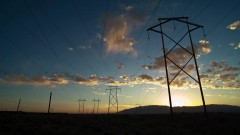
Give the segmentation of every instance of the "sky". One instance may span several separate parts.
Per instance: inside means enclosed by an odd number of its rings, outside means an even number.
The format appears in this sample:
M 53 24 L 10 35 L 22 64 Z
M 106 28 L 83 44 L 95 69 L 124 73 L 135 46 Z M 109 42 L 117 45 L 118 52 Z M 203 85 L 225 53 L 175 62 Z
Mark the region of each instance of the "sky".
M 150 105 L 164 105 L 169 106 L 165 67 L 164 62 L 161 34 L 151 31 L 146 31 L 149 27 L 159 24 L 158 18 L 189 17 L 188 21 L 205 27 L 191 32 L 192 39 L 206 104 L 223 104 L 240 106 L 240 15 L 240 0 L 234 0 L 118 0 L 44 0 L 0 0 L 0 7 L 0 94 L 0 111 L 15 111 L 20 97 L 21 101 L 20 111 L 30 112 L 47 112 L 49 95 L 52 91 L 52 97 L 51 112 L 77 113 L 79 105 L 78 99 L 86 99 L 85 106 L 85 113 L 93 113 L 94 99 L 99 99 L 99 112 L 106 113 L 108 108 L 109 94 L 109 86 L 117 86 L 122 89 L 118 93 L 119 110 L 135 107 L 139 105 L 143 106 Z M 169 80 L 174 79 L 171 83 L 172 106 L 195 106 L 202 105 L 200 90 L 198 84 L 183 72 L 187 72 L 197 80 L 196 67 L 192 58 L 175 79 L 174 77 L 180 70 L 168 60 Z M 170 21 L 162 26 L 163 32 L 173 39 L 178 42 L 187 31 L 187 24 L 175 21 Z M 188 52 L 177 45 L 167 56 L 182 68 L 191 57 Z M 190 41 L 188 35 L 178 43 L 191 52 Z M 164 35 L 165 51 L 167 52 L 176 44 Z M 112 108 L 111 112 L 117 111 Z

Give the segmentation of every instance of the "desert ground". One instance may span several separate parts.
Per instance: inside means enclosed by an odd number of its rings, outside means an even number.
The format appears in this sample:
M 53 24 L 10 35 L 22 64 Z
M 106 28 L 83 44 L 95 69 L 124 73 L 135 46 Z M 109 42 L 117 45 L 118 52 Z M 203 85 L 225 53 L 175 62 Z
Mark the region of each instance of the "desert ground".
M 13 135 L 29 134 L 33 135 L 54 134 L 98 134 L 132 134 L 130 135 L 138 134 L 142 135 L 149 134 L 167 135 L 168 134 L 179 135 L 196 134 L 201 135 L 205 134 L 210 135 L 240 135 L 240 113 L 208 113 L 208 119 L 201 113 L 181 113 L 175 114 L 172 120 L 169 114 L 161 114 L 149 115 L 145 114 L 139 115 L 134 114 L 128 115 L 121 114 L 117 115 L 115 114 L 110 115 L 104 114 L 88 114 L 84 115 L 56 113 L 47 114 L 45 113 L 37 113 L 15 112 L 0 112 L 0 135 L 8 135 L 15 134 Z

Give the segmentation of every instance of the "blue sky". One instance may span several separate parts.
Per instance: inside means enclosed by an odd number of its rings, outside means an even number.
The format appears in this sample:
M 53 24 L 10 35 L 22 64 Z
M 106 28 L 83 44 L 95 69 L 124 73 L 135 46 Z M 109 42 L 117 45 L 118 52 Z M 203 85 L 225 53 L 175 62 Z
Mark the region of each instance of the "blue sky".
M 209 0 L 170 0 L 152 0 L 132 1 L 119 0 L 99 1 L 55 0 L 51 1 L 45 0 L 1 0 L 0 5 L 0 40 L 1 44 L 0 57 L 0 110 L 15 110 L 19 98 L 22 98 L 21 110 L 46 112 L 49 95 L 53 91 L 53 101 L 52 110 L 58 112 L 67 112 L 76 113 L 79 98 L 86 99 L 87 112 L 91 112 L 93 104 L 92 99 L 101 99 L 100 112 L 106 112 L 108 103 L 108 92 L 104 90 L 110 85 L 117 85 L 122 88 L 119 97 L 119 105 L 121 109 L 133 107 L 137 104 L 146 105 L 168 105 L 167 91 L 164 66 L 162 61 L 163 55 L 160 35 L 146 30 L 148 28 L 158 23 L 157 18 L 187 16 L 191 22 L 204 26 L 205 38 L 201 28 L 192 33 L 194 43 L 198 57 L 197 59 L 205 96 L 207 104 L 222 104 L 239 105 L 240 91 L 240 63 L 239 59 L 240 39 L 240 20 L 239 16 L 240 8 L 240 2 L 236 0 L 225 1 Z M 201 105 L 199 90 L 192 81 L 188 79 L 179 78 L 173 84 L 172 88 L 173 100 L 173 105 Z M 173 38 L 177 40 L 181 38 L 186 27 L 182 24 L 175 22 L 176 30 L 173 29 L 174 24 L 170 23 L 164 26 L 164 30 Z M 186 54 L 177 47 L 171 56 L 180 55 L 176 59 L 180 63 L 186 60 Z M 194 67 L 191 61 L 185 71 L 196 75 L 195 71 L 190 67 Z M 187 48 L 190 44 L 189 40 L 187 39 L 180 43 Z M 168 46 L 174 45 L 166 40 Z M 172 74 L 176 71 L 172 66 Z

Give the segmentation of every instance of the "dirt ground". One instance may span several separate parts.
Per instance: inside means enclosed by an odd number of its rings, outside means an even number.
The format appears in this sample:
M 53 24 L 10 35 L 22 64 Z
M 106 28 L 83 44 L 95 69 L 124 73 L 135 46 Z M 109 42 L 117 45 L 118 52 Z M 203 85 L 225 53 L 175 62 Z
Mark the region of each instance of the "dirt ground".
M 140 134 L 144 135 L 148 134 L 169 135 L 167 134 L 180 135 L 196 135 L 194 134 L 202 135 L 206 134 L 211 135 L 240 135 L 240 113 L 208 113 L 208 121 L 202 113 L 184 113 L 174 114 L 173 121 L 168 114 L 150 115 L 108 115 L 104 114 L 98 115 L 90 115 L 62 114 L 26 113 L 22 112 L 18 113 L 14 112 L 0 112 L 0 135 L 6 135 L 10 134 L 19 135 L 23 134 L 25 135 L 29 134 L 33 135 L 64 134 L 84 134 L 88 135 L 99 134 L 129 134 L 133 135 L 136 134 Z

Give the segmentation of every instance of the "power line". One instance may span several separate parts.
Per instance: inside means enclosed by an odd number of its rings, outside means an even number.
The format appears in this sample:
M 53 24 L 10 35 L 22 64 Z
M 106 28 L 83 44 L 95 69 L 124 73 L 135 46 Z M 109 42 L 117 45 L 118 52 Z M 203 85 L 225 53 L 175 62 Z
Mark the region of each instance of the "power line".
M 98 58 L 98 63 L 96 64 L 98 64 L 96 68 L 97 68 L 97 72 L 94 72 L 98 75 L 99 75 L 100 61 L 102 57 L 102 45 L 104 44 L 103 39 L 103 38 L 105 31 L 106 24 L 107 20 L 106 21 L 107 16 L 105 18 L 104 28 L 103 32 L 104 31 L 101 38 L 101 48 L 99 51 L 98 48 L 93 47 L 96 52 L 100 52 L 98 56 L 95 55 L 95 53 L 93 53 L 90 51 L 92 54 L 90 54 L 96 56 L 97 60 Z M 73 9 L 75 9 L 75 11 L 78 17 L 81 21 L 83 23 L 85 30 L 86 28 L 87 34 L 90 36 L 91 35 L 87 26 L 83 18 L 82 18 L 80 13 L 82 12 L 79 10 L 76 2 L 73 1 L 75 0 L 71 0 L 71 4 L 73 5 Z M 104 64 L 106 71 L 110 72 L 108 71 L 110 71 L 106 63 L 104 62 L 106 61 L 102 61 L 103 65 Z M 109 6 L 110 2 L 109 0 L 108 0 L 107 7 L 107 9 L 105 15 L 107 15 Z
M 31 62 L 40 70 L 38 71 L 42 71 L 43 70 L 41 66 L 35 62 L 34 62 L 33 58 L 32 58 L 20 47 L 7 35 L 0 30 L 1 35 L 7 39 L 11 44 L 11 45 L 21 52 L 24 56 L 30 60 L 31 60 Z
M 211 26 L 211 29 L 205 34 L 208 35 L 222 23 L 230 14 L 240 6 L 240 1 L 237 5 L 236 3 L 235 6 L 224 15 L 212 28 Z
M 58 31 L 62 36 L 67 41 L 70 46 L 70 47 L 75 48 L 75 46 L 73 42 L 69 39 L 65 33 L 65 32 L 62 31 L 58 25 L 52 18 L 48 16 L 47 12 L 40 6 L 39 7 L 41 10 L 45 15 L 46 17 L 47 15 L 54 26 L 55 26 Z M 94 69 L 92 67 L 86 60 L 82 55 L 83 54 L 79 53 L 76 52 L 78 55 L 89 68 L 86 69 L 91 70 L 95 72 L 96 73 Z M 79 71 L 77 70 L 76 70 L 73 66 L 72 69 L 73 69 L 77 72 Z M 37 5 L 39 5 L 38 3 Z M 68 65 L 70 65 L 69 63 Z
M 99 73 L 100 65 L 100 63 L 102 59 L 102 50 L 104 42 L 103 36 L 104 38 L 105 34 L 105 31 L 107 23 L 108 12 L 109 8 L 110 1 L 108 0 L 107 1 L 107 5 L 105 14 L 105 18 L 102 34 L 102 41 L 99 53 L 98 66 L 97 64 L 98 70 L 97 68 L 97 73 Z
M 43 35 L 45 40 L 46 40 L 47 44 L 47 46 L 46 47 L 50 49 L 54 55 L 56 57 L 59 64 L 62 68 L 64 71 L 65 69 L 60 59 L 55 50 L 52 46 L 51 43 L 48 38 L 46 34 L 38 20 L 34 14 L 32 10 L 28 4 L 26 0 L 23 0 L 25 4 L 25 5 L 29 11 L 31 15 L 37 24 L 40 30 Z

